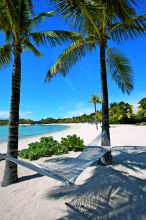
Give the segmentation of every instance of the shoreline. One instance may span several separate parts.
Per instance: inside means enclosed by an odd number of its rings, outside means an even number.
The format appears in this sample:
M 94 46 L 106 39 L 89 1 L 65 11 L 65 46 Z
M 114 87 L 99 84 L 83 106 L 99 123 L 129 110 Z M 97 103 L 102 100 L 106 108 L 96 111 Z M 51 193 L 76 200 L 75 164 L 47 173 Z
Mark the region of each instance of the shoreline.
M 48 133 L 46 133 L 38 135 L 39 134 L 22 137 L 19 137 L 19 140 L 25 140 L 31 138 L 45 137 L 42 135 L 46 135 L 44 136 L 58 132 L 63 131 L 70 128 L 70 126 L 67 127 L 61 130 Z M 3 140 L 5 141 L 0 141 L 0 147 L 1 145 L 2 144 L 7 144 L 7 140 Z M 65 125 L 68 126 L 66 124 L 58 124 L 61 125 Z M 45 125 L 49 125 L 51 124 L 47 124 Z M 56 124 L 52 124 L 50 125 L 54 125 Z
M 47 137 L 51 136 L 59 142 L 61 138 L 66 136 L 75 134 L 80 137 L 84 140 L 84 144 L 86 145 L 93 141 L 100 133 L 101 131 L 101 125 L 98 126 L 99 129 L 97 131 L 94 124 L 86 123 L 63 123 L 57 125 L 66 125 L 70 127 L 64 129 L 64 130 L 59 131 L 55 131 L 51 133 L 49 133 L 28 137 L 19 139 L 19 150 L 27 148 L 29 143 L 39 141 L 40 138 L 45 136 Z M 125 124 L 127 125 L 110 125 L 111 145 L 112 146 L 119 146 L 124 145 L 124 146 L 128 145 L 139 146 L 146 146 L 146 139 L 144 138 L 146 133 L 146 126 L 140 126 L 142 125 L 137 126 L 133 125 L 129 125 Z M 4 142 L 0 143 L 0 153 L 6 153 L 7 146 L 7 142 Z M 51 124 L 54 125 L 56 124 Z
M 27 138 L 23 138 L 19 139 L 19 150 L 26 149 L 28 146 L 28 144 L 34 142 L 39 141 L 40 138 L 45 136 L 46 137 L 52 136 L 52 137 L 58 141 L 60 141 L 61 137 L 64 137 L 68 135 L 76 134 L 85 140 L 84 141 L 85 145 L 86 144 L 90 143 L 94 138 L 97 133 L 98 136 L 98 131 L 96 134 L 96 130 L 92 133 L 94 134 L 90 134 L 91 137 L 86 137 L 84 138 L 84 132 L 82 132 L 83 128 L 87 126 L 88 127 L 90 127 L 86 129 L 88 130 L 90 128 L 91 130 L 94 126 L 95 125 L 84 123 L 70 123 L 66 124 L 57 124 L 60 125 L 66 125 L 69 127 L 59 131 L 55 131 L 53 132 L 40 135 L 28 137 Z M 0 143 L 0 153 L 6 153 L 7 143 L 8 142 L 2 142 L 4 143 Z M 53 123 L 52 125 L 54 125 Z

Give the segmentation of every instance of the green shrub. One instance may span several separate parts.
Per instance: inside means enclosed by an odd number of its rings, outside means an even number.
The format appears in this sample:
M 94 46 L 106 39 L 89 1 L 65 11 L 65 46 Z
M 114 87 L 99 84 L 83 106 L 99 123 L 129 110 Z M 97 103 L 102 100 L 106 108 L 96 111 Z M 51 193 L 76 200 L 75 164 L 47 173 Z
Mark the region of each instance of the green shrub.
M 78 138 L 75 134 L 73 135 L 69 135 L 65 138 L 63 138 L 61 139 L 61 143 L 62 145 L 67 147 L 69 151 L 79 151 L 83 150 L 84 146 L 84 144 L 83 140 L 79 137 Z
M 51 150 L 52 155 L 59 155 L 64 154 L 68 152 L 68 148 L 65 146 L 63 146 L 59 143 L 57 144 L 53 146 L 52 146 L 50 150 Z
M 29 154 L 28 153 L 28 149 L 24 149 L 20 151 L 19 154 L 20 157 L 28 159 Z
M 59 155 L 67 153 L 70 150 L 79 151 L 83 149 L 83 140 L 78 137 L 75 135 L 69 135 L 65 138 L 62 138 L 60 143 L 52 138 L 53 137 L 42 137 L 39 142 L 30 143 L 28 149 L 21 150 L 19 153 L 19 156 L 30 160 L 35 160 L 41 157 L 56 155 Z

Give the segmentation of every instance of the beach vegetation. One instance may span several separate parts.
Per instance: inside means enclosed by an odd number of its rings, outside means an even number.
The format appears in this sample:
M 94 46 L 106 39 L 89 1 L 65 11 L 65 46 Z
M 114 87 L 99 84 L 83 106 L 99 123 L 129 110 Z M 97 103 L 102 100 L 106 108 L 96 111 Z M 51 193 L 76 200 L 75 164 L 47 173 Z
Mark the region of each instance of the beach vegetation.
M 28 149 L 24 149 L 19 152 L 19 156 L 22 158 L 28 159 L 31 160 L 36 160 L 42 157 L 49 157 L 55 155 L 61 155 L 69 152 L 70 151 L 82 151 L 84 147 L 84 142 L 81 138 L 76 136 L 77 135 L 69 135 L 66 137 L 61 139 L 61 142 L 59 142 L 53 139 L 53 137 L 42 137 L 39 142 L 30 143 Z
M 83 138 L 82 140 L 79 136 L 78 138 L 75 134 L 73 135 L 67 135 L 67 137 L 63 138 L 62 136 L 61 141 L 62 146 L 63 146 L 67 147 L 69 151 L 79 151 L 83 150 L 84 143 Z

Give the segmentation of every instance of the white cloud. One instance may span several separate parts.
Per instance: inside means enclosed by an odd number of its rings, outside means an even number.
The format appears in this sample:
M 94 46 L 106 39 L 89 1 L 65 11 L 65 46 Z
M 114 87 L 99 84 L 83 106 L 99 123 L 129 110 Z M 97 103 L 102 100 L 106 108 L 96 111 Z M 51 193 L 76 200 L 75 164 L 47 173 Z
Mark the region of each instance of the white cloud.
M 29 111 L 21 111 L 20 114 L 20 118 L 30 118 L 34 117 L 34 116 L 33 112 Z M 0 118 L 3 119 L 8 119 L 9 117 L 9 111 L 0 111 Z
M 34 117 L 34 113 L 30 111 L 21 111 L 20 114 L 20 118 L 29 118 L 27 119 Z
M 4 119 L 8 119 L 9 117 L 9 112 L 7 111 L 0 111 L 0 118 Z
M 75 108 L 71 111 L 68 112 L 66 116 L 67 117 L 79 116 L 85 114 L 92 114 L 90 113 L 94 112 L 93 106 L 89 106 L 83 103 L 84 102 L 80 102 L 76 104 Z

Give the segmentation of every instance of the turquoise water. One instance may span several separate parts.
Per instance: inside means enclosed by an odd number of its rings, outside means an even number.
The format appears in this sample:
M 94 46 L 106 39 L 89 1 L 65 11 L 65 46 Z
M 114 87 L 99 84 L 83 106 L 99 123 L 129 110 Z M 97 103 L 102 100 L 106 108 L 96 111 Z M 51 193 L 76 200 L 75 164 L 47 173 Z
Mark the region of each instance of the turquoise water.
M 19 125 L 19 138 L 25 138 L 33 136 L 43 135 L 44 133 L 44 135 L 50 133 L 63 130 L 68 128 L 70 126 L 62 125 L 31 125 L 25 126 L 21 125 L 20 127 Z M 0 126 L 0 142 L 4 142 L 7 141 L 8 137 L 8 126 Z

